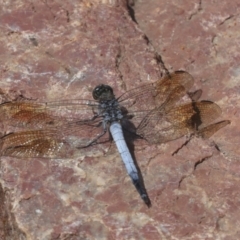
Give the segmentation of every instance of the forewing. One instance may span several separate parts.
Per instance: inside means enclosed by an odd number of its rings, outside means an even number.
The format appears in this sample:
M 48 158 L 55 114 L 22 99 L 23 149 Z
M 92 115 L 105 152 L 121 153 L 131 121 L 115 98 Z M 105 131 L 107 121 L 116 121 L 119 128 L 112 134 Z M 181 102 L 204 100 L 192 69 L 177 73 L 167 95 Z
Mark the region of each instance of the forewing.
M 43 130 L 23 131 L 18 132 L 9 134 L 5 136 L 0 139 L 0 149 L 2 156 L 10 156 L 22 158 L 30 158 L 34 157 L 49 158 L 70 158 L 75 156 L 79 156 L 82 154 L 86 154 L 86 151 L 93 154 L 93 151 L 99 151 L 101 147 L 103 151 L 105 146 L 109 141 L 110 139 L 108 132 L 103 135 L 103 129 L 101 125 L 99 125 L 99 121 L 95 121 L 90 124 L 82 123 L 77 125 L 76 123 L 63 126 L 60 128 L 51 128 Z
M 97 103 L 93 101 L 83 100 L 70 100 L 68 101 L 64 101 L 44 103 L 37 103 L 21 101 L 16 101 L 4 103 L 0 105 L 0 121 L 5 124 L 17 127 L 27 127 L 30 129 L 37 129 L 56 126 L 60 126 L 68 122 L 85 121 L 91 120 L 97 110 Z
M 221 115 L 221 111 L 220 107 L 216 104 L 212 102 L 208 101 L 204 101 L 200 102 L 193 102 L 175 107 L 169 108 L 162 107 L 152 110 L 140 124 L 137 128 L 136 133 L 151 143 L 162 143 L 170 141 L 181 137 L 188 134 L 195 133 L 202 129 L 207 125 L 212 122 Z
M 170 93 L 174 91 L 174 89 L 178 88 L 181 86 L 186 90 L 183 91 L 181 97 L 179 94 L 179 99 L 185 95 L 188 90 L 192 87 L 194 81 L 192 76 L 188 73 L 184 71 L 177 71 L 172 73 L 153 83 L 147 84 L 131 90 L 125 93 L 118 99 L 121 105 L 126 108 L 129 113 L 139 111 L 148 111 L 162 105 L 167 98 Z
M 131 114 L 131 118 L 130 119 L 134 126 L 137 127 L 137 134 L 143 136 L 143 131 L 150 131 L 155 127 L 157 127 L 156 124 L 159 124 L 159 119 L 163 119 L 168 111 L 172 109 L 176 105 L 176 101 L 183 96 L 186 92 L 184 87 L 180 85 L 178 87 L 174 88 L 172 92 L 168 95 L 163 104 L 150 111 L 145 111 L 135 112 Z M 149 130 L 146 129 L 151 129 Z

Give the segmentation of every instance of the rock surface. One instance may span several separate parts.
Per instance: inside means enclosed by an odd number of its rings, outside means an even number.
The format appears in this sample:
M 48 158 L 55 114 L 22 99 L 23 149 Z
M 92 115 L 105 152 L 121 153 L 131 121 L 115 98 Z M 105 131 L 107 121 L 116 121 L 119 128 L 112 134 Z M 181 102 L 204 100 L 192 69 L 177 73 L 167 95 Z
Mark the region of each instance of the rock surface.
M 2 4 L 0 12 L 0 51 L 1 57 L 0 61 L 2 101 L 15 99 L 21 96 L 35 101 L 52 101 L 62 99 L 91 98 L 91 91 L 99 83 L 109 84 L 113 87 L 117 96 L 127 90 L 145 83 L 159 79 L 165 72 L 166 68 L 170 71 L 181 69 L 190 72 L 195 78 L 195 89 L 201 88 L 203 92 L 202 98 L 216 102 L 223 109 L 222 119 L 231 119 L 231 124 L 221 130 L 208 140 L 193 138 L 184 146 L 185 138 L 157 146 L 136 147 L 135 156 L 142 173 L 147 190 L 152 201 L 152 208 L 148 209 L 143 203 L 127 175 L 117 151 L 113 145 L 105 156 L 97 155 L 66 160 L 38 159 L 27 160 L 1 157 L 1 183 L 4 190 L 0 192 L 1 202 L 5 202 L 0 211 L 1 220 L 0 227 L 0 239 L 27 239 L 31 240 L 66 239 L 154 239 L 225 240 L 240 239 L 240 195 L 239 191 L 240 169 L 239 144 L 240 140 L 239 109 L 240 71 L 239 64 L 240 20 L 239 16 L 240 4 L 236 1 L 193 1 L 189 2 L 152 0 L 132 1 L 97 0 L 71 1 L 19 1 L 13 4 L 9 1 Z M 178 149 L 177 155 L 172 154 Z

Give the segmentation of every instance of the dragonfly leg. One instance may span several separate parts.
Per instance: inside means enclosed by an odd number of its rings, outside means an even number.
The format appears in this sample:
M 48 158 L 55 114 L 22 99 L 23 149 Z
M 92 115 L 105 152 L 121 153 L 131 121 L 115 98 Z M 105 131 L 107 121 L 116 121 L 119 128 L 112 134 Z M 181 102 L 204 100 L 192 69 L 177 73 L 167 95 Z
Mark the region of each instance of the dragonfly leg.
M 106 134 L 107 130 L 107 128 L 105 123 L 103 123 L 103 131 L 99 134 L 98 134 L 96 138 L 95 138 L 86 145 L 85 148 L 97 143 L 98 139 L 99 139 Z

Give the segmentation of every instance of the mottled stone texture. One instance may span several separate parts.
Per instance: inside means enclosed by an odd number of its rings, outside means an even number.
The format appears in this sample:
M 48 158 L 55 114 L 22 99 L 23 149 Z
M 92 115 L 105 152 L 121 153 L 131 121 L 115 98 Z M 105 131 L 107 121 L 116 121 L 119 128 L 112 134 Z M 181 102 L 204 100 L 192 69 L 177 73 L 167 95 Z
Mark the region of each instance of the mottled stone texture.
M 220 105 L 223 111 L 223 119 L 231 119 L 231 124 L 218 132 L 209 140 L 194 138 L 186 145 L 182 146 L 186 139 L 181 139 L 158 146 L 135 147 L 135 156 L 141 169 L 153 206 L 149 209 L 145 206 L 132 185 L 114 145 L 113 144 L 105 156 L 80 157 L 76 159 L 62 160 L 38 159 L 26 160 L 1 157 L 1 182 L 4 190 L 0 192 L 1 206 L 0 239 L 26 239 L 33 240 L 64 239 L 72 240 L 87 239 L 148 239 L 231 240 L 240 239 L 240 194 L 239 190 L 240 176 L 240 126 L 239 122 L 240 112 L 240 69 L 239 65 L 240 55 L 240 4 L 238 0 L 228 1 L 182 1 L 144 0 L 127 2 L 123 0 L 98 0 L 34 1 L 2 1 L 0 12 L 0 67 L 1 77 L 0 84 L 2 100 L 15 99 L 20 96 L 39 101 L 51 101 L 59 99 L 80 98 L 91 98 L 91 91 L 97 83 L 111 84 L 117 96 L 126 90 L 144 83 L 157 80 L 164 72 L 164 66 L 169 70 L 185 69 L 194 76 L 196 81 L 194 88 L 203 90 L 203 99 L 211 100 Z M 171 155 L 178 149 L 177 154 Z

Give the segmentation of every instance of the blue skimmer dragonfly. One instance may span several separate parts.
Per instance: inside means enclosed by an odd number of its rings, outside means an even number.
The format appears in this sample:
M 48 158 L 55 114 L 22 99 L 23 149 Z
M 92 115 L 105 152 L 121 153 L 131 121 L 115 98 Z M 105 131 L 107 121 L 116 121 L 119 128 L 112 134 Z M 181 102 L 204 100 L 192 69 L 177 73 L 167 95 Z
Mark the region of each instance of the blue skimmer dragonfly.
M 194 81 L 192 76 L 188 73 L 184 71 L 176 71 L 153 83 L 148 84 L 129 90 L 117 98 L 114 95 L 113 90 L 110 86 L 102 84 L 95 87 L 92 93 L 94 100 L 69 100 L 54 102 L 41 103 L 26 101 L 11 101 L 0 104 L 0 120 L 4 123 L 18 128 L 18 131 L 6 134 L 0 140 L 0 146 L 1 156 L 10 156 L 20 158 L 69 158 L 77 156 L 78 152 L 91 151 L 95 148 L 110 142 L 114 140 L 129 175 L 133 183 L 146 205 L 150 207 L 151 203 L 146 190 L 142 182 L 138 168 L 136 166 L 125 140 L 144 139 L 150 144 L 161 144 L 181 137 L 185 135 L 197 134 L 203 137 L 209 137 L 221 128 L 229 124 L 228 120 L 215 123 L 212 122 L 219 117 L 221 113 L 220 107 L 215 103 L 208 101 L 190 101 L 186 103 L 178 104 L 181 99 L 186 95 L 192 86 Z M 21 130 L 24 128 L 29 130 Z

